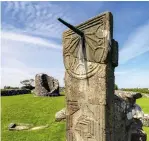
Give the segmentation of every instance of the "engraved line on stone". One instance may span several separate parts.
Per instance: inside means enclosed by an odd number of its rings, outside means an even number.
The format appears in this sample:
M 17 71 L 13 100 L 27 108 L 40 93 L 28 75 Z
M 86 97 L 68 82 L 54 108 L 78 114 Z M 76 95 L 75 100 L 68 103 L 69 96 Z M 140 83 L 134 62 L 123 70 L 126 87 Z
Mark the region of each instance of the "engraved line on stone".
M 86 37 L 94 42 L 98 42 L 97 41 L 94 37 L 93 39 L 93 36 L 88 36 L 86 33 Z M 93 35 L 94 35 L 94 34 L 93 33 Z
M 99 23 L 99 27 L 98 25 L 95 31 L 96 32 L 99 30 L 103 30 L 100 28 L 104 28 L 104 22 L 100 24 Z
M 72 46 L 71 48 L 70 46 L 70 51 L 71 53 L 75 51 L 74 50 L 77 48 L 76 45 L 77 47 L 80 41 L 79 39 L 77 40 L 76 40 Z
M 94 46 L 91 45 L 90 41 L 86 41 L 86 45 L 87 43 L 88 45 L 93 52 L 94 50 Z
M 103 23 L 103 22 L 105 19 L 106 15 L 101 15 L 103 16 L 100 16 L 94 19 L 88 21 L 84 23 L 77 26 L 74 27 L 76 27 L 81 30 L 81 29 L 85 29 L 90 27 L 90 25 L 93 26 L 98 24 Z M 66 31 L 64 32 L 66 33 L 73 32 L 70 30 Z
M 69 43 L 69 45 L 64 49 L 71 49 L 75 43 L 79 40 L 79 37 L 73 37 Z
M 73 72 L 70 71 L 72 70 L 67 69 L 67 71 L 69 74 L 70 75 L 73 77 L 77 78 L 78 79 L 85 79 L 87 76 L 88 78 L 94 75 L 96 71 L 99 71 L 97 70 L 101 67 L 99 66 L 98 65 L 95 69 L 89 72 L 88 73 L 86 77 L 86 75 L 84 76 L 85 75 L 79 76 Z
M 80 28 L 77 29 L 80 29 L 82 31 L 86 30 L 84 29 L 89 29 L 89 28 L 100 24 L 103 25 L 103 21 L 100 21 L 100 22 L 92 24 L 93 25 L 88 25 L 84 27 Z M 66 32 L 67 36 L 75 34 L 75 32 L 71 31 L 70 30 L 67 34 Z

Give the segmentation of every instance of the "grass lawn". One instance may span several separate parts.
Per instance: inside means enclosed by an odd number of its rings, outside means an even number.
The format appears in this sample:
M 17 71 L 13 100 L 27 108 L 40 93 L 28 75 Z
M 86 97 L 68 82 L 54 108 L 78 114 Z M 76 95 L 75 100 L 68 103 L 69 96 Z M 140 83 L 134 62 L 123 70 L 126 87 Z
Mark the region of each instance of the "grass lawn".
M 65 101 L 64 96 L 56 97 L 35 97 L 34 98 L 32 94 L 24 94 L 26 95 L 11 96 L 1 97 L 2 111 L 2 116 L 1 120 L 2 122 L 1 126 L 2 130 L 2 141 L 65 141 L 65 123 L 63 122 L 54 122 L 55 118 L 55 113 L 65 107 Z M 50 128 L 33 131 L 8 131 L 8 126 L 10 122 L 19 123 L 31 123 L 37 126 L 49 124 L 51 126 L 49 127 Z
M 144 112 L 144 113 L 148 113 L 149 115 L 149 98 L 143 98 L 145 97 L 138 99 L 136 103 L 141 106 L 141 107 Z M 147 137 L 147 141 L 149 141 L 149 127 L 145 127 L 143 128 L 147 134 L 148 138 Z
M 141 106 L 141 107 L 144 112 L 144 113 L 148 113 L 149 115 L 149 98 L 143 98 L 145 97 L 138 99 L 136 103 Z
M 2 111 L 2 119 L 1 117 L 2 122 L 1 127 L 2 125 L 2 141 L 65 141 L 65 122 L 54 122 L 55 118 L 55 113 L 65 107 L 65 98 L 64 96 L 56 97 L 35 97 L 34 98 L 32 94 L 27 94 L 23 95 L 11 96 L 1 97 Z M 33 131 L 8 131 L 8 126 L 11 122 L 18 123 L 30 123 L 35 125 L 36 126 L 44 125 L 49 124 L 49 128 Z M 137 101 L 137 102 L 142 108 L 145 113 L 149 113 L 149 98 L 143 98 L 138 100 Z M 149 137 L 149 128 L 145 126 L 145 130 Z

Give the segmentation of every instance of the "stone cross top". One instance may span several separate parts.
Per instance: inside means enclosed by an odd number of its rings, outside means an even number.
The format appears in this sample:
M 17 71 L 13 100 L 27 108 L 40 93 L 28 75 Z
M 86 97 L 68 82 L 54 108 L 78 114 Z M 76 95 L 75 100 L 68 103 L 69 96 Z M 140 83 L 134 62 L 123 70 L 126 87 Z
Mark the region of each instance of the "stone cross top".
M 115 79 L 114 74 L 114 69 L 118 64 L 118 44 L 113 38 L 113 15 L 109 12 L 105 12 L 75 27 L 69 24 L 61 19 L 59 19 L 62 23 L 71 28 L 63 33 L 63 53 L 65 69 L 66 69 L 65 76 L 66 102 L 67 100 L 66 114 L 67 128 L 66 126 L 67 134 L 67 141 L 117 141 L 114 138 L 114 117 L 113 119 L 114 104 L 113 100 L 114 98 L 114 83 Z

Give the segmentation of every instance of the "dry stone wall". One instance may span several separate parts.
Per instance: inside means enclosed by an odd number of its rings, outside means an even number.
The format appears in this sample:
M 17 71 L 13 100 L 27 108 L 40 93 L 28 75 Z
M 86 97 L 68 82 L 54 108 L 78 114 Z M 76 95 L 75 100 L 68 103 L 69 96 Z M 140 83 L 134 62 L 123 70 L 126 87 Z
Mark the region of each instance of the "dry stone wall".
M 1 96 L 10 96 L 14 95 L 27 94 L 31 93 L 31 91 L 26 89 L 22 89 L 14 90 L 16 89 L 11 90 L 11 89 L 6 90 L 4 89 L 5 90 L 1 90 Z

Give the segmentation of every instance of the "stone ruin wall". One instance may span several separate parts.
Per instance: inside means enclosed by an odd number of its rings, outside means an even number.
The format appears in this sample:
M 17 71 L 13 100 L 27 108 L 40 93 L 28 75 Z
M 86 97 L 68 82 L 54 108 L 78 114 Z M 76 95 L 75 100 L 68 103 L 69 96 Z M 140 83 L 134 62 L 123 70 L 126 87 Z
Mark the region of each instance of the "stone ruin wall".
M 35 77 L 35 92 L 36 96 L 58 96 L 60 95 L 59 90 L 59 84 L 58 80 L 53 78 L 53 77 L 46 75 L 48 74 L 40 73 L 42 74 L 37 74 Z

